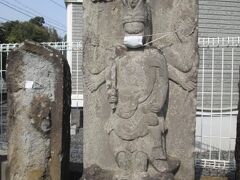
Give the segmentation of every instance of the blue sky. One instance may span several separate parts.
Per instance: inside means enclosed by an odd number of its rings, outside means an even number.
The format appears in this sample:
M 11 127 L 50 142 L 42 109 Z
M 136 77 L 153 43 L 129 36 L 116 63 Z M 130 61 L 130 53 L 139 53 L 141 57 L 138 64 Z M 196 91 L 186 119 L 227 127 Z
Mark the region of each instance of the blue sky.
M 66 29 L 66 10 L 64 2 L 64 0 L 0 0 L 0 22 L 4 22 L 7 20 L 15 20 L 26 21 L 30 19 L 30 17 L 40 16 L 44 17 L 47 26 L 53 26 L 58 32 L 61 36 L 64 36 Z M 21 12 L 16 12 L 19 11 Z

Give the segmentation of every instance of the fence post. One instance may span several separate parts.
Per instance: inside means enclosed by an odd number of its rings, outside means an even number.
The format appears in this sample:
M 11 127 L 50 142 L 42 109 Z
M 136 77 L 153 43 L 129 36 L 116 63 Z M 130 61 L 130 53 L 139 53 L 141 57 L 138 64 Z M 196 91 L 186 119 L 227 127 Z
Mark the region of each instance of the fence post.
M 240 179 L 240 80 L 238 84 L 239 92 L 239 96 L 238 109 L 237 124 L 236 142 L 235 151 L 236 168 L 235 179 Z M 239 76 L 240 74 L 240 66 L 239 68 Z

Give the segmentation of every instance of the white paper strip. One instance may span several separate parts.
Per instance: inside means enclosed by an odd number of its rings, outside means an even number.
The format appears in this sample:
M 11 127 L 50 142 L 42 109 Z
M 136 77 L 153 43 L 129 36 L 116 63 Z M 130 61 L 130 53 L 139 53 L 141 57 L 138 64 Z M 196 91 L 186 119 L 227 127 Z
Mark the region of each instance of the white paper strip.
M 138 48 L 143 46 L 143 36 L 125 36 L 124 39 L 124 45 L 130 48 Z
M 32 89 L 33 87 L 34 82 L 32 81 L 26 81 L 25 84 L 25 88 L 28 89 Z

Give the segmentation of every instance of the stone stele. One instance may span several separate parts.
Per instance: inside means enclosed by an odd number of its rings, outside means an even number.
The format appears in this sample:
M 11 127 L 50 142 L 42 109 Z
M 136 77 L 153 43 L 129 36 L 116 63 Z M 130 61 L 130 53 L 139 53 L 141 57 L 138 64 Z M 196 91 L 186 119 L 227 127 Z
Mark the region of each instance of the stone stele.
M 198 61 L 197 50 L 197 4 L 196 0 L 93 0 L 84 2 L 85 11 L 84 16 L 85 21 L 84 48 L 84 77 L 85 81 L 84 96 L 84 175 L 81 179 L 106 180 L 194 180 L 195 175 L 194 168 L 194 156 L 196 93 L 196 81 Z
M 70 129 L 69 124 L 71 101 L 71 80 L 70 69 L 66 59 L 57 51 L 49 47 L 44 47 L 37 43 L 26 41 L 10 53 L 7 62 L 8 109 L 8 160 L 7 175 L 6 179 L 11 180 L 38 180 L 43 179 L 62 180 L 68 179 L 69 154 L 70 138 Z

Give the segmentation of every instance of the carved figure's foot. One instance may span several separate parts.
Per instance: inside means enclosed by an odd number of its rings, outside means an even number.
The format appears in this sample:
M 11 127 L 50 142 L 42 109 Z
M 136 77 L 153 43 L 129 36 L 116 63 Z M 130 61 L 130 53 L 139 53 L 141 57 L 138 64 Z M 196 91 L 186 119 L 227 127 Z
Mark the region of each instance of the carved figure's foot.
M 167 161 L 165 160 L 153 160 L 152 165 L 155 169 L 156 170 L 161 173 L 169 172 L 169 166 Z
M 130 168 L 130 161 L 129 157 L 127 153 L 122 151 L 123 152 L 119 152 L 116 157 L 116 161 L 118 165 L 118 166 L 122 171 L 127 172 Z
M 134 166 L 134 170 L 137 172 L 146 172 L 148 168 L 148 156 L 143 152 L 137 152 L 135 155 Z
M 175 159 L 168 159 L 167 161 L 165 160 L 154 160 L 152 163 L 153 166 L 158 172 L 163 173 L 175 173 L 179 167 L 180 165 L 180 161 Z
M 119 172 L 118 172 L 114 175 L 113 180 L 131 180 L 130 175 L 131 174 L 127 171 L 123 170 Z

